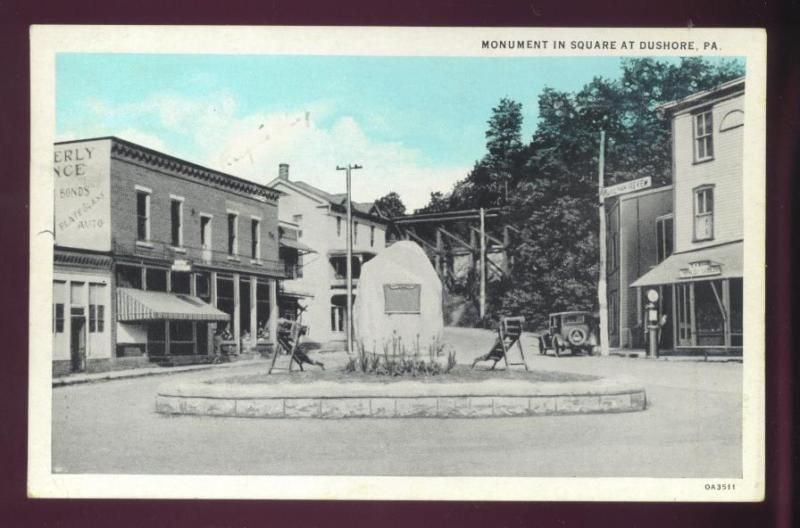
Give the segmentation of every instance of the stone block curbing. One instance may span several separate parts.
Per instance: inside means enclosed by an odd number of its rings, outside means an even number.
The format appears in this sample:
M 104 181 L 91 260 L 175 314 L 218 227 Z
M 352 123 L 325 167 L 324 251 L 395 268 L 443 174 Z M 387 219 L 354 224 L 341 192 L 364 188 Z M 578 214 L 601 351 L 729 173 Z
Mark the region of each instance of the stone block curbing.
M 419 384 L 414 395 L 413 386 L 407 385 L 401 391 L 396 387 L 379 386 L 372 389 L 346 384 L 337 387 L 341 395 L 332 396 L 330 390 L 320 391 L 318 387 L 304 391 L 296 386 L 282 394 L 276 387 L 214 385 L 190 383 L 161 387 L 156 398 L 156 412 L 163 414 L 177 414 L 244 417 L 253 418 L 304 418 L 327 419 L 352 418 L 452 418 L 509 417 L 596 413 L 632 412 L 646 410 L 646 394 L 644 388 L 628 381 L 606 380 L 565 384 L 560 394 L 551 384 L 528 383 L 527 390 L 519 384 L 485 386 L 467 383 L 445 385 L 441 387 Z

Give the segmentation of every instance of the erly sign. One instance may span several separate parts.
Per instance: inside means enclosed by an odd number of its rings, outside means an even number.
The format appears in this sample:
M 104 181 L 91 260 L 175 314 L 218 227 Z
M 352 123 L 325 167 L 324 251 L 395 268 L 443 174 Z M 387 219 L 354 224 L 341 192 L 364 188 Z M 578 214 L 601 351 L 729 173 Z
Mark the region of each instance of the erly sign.
M 56 243 L 61 246 L 102 251 L 109 251 L 111 242 L 110 225 L 110 140 L 99 140 L 95 141 L 58 144 L 54 146 L 55 236 Z
M 636 191 L 651 187 L 652 183 L 651 176 L 625 182 L 612 186 L 603 188 L 601 192 L 601 199 L 604 200 L 614 196 Z

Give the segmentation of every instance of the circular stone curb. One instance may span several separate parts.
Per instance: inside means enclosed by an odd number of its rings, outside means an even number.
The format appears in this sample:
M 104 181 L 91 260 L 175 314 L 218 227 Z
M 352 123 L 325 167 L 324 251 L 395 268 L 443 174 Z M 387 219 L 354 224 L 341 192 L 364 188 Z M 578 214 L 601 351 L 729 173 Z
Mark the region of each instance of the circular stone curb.
M 156 398 L 156 412 L 170 415 L 200 415 L 255 418 L 366 418 L 450 417 L 459 418 L 526 416 L 629 412 L 645 410 L 647 394 L 642 386 L 630 380 L 605 378 L 596 381 L 561 383 L 537 383 L 520 380 L 492 380 L 464 383 L 429 383 L 406 381 L 385 384 L 371 383 L 341 383 L 329 382 L 246 385 L 195 383 L 167 384 L 159 387 Z

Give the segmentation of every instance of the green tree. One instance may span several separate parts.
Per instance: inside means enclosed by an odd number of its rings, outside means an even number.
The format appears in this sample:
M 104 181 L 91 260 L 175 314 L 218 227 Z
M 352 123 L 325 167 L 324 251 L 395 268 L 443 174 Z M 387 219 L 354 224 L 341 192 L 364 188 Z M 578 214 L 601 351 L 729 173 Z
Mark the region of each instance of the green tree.
M 375 201 L 375 204 L 381 212 L 389 217 L 403 216 L 406 211 L 406 207 L 402 201 L 398 193 L 393 191 L 385 195 Z

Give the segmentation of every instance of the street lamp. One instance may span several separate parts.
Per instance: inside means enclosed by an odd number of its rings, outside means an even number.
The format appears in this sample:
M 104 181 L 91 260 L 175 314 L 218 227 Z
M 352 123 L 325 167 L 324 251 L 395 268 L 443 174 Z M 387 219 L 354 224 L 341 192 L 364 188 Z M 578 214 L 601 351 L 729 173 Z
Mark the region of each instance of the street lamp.
M 337 166 L 335 170 L 342 170 L 346 171 L 346 222 L 347 226 L 346 237 L 346 286 L 347 326 L 346 330 L 347 346 L 347 351 L 350 356 L 353 352 L 353 336 L 352 293 L 353 289 L 352 278 L 352 222 L 351 171 L 364 168 L 357 164 L 349 164 L 346 166 Z

